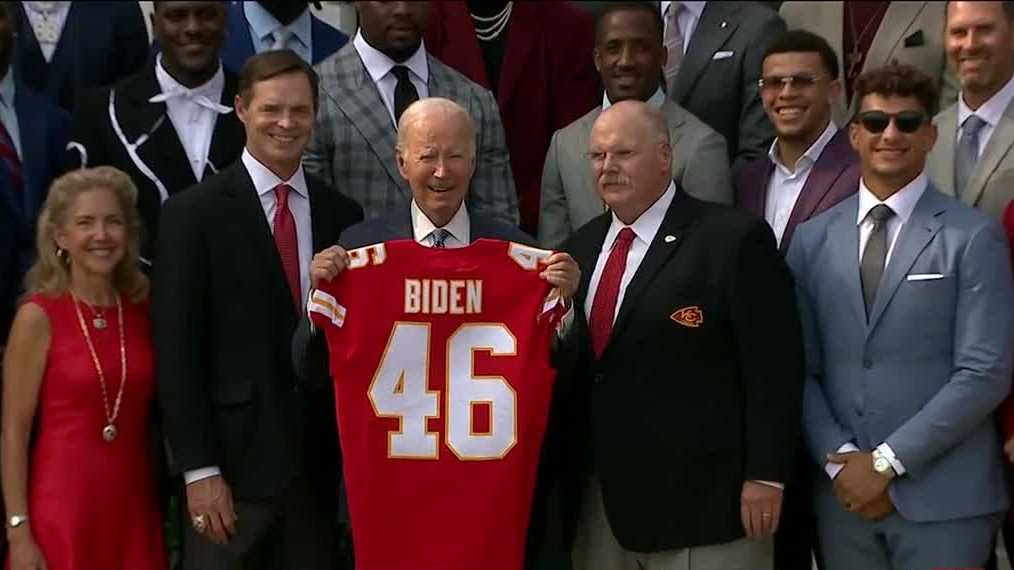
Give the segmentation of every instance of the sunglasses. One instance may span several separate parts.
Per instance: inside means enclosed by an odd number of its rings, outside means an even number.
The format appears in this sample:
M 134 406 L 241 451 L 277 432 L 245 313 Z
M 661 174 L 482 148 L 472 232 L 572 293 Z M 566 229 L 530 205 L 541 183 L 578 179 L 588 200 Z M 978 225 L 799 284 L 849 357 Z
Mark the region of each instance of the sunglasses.
M 773 75 L 761 77 L 758 81 L 760 91 L 775 92 L 781 91 L 786 86 L 794 87 L 802 89 L 808 88 L 814 86 L 820 77 L 814 73 L 798 73 L 784 76 Z
M 893 119 L 896 128 L 902 133 L 911 134 L 918 130 L 923 124 L 927 122 L 927 117 L 925 113 L 918 111 L 904 111 L 894 114 L 874 110 L 860 113 L 856 116 L 856 121 L 862 125 L 867 131 L 874 134 L 878 134 L 883 132 Z

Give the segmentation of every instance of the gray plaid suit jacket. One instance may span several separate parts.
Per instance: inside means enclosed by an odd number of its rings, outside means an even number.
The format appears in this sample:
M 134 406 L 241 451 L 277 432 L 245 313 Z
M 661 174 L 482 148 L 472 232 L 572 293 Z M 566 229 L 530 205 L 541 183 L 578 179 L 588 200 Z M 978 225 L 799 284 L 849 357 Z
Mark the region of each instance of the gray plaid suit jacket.
M 337 52 L 316 66 L 320 79 L 318 112 L 313 134 L 304 156 L 304 168 L 357 201 L 363 208 L 367 219 L 381 217 L 410 202 L 411 190 L 398 171 L 395 154 L 396 128 L 375 86 L 351 41 Z M 477 163 L 467 200 L 470 212 L 516 226 L 518 222 L 517 198 L 503 129 L 496 101 L 490 92 L 427 54 L 429 95 L 454 100 L 468 110 L 476 124 Z

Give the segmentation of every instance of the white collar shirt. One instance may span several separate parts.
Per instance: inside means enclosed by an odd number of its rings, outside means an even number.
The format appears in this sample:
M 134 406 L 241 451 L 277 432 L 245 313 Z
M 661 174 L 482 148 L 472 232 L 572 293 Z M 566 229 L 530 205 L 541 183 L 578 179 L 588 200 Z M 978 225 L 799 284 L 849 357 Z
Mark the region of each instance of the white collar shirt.
M 429 97 L 428 86 L 429 73 L 425 45 L 422 41 L 417 51 L 404 62 L 396 62 L 369 44 L 359 30 L 353 40 L 353 44 L 369 75 L 376 86 L 393 122 L 397 128 L 395 118 L 394 95 L 397 79 L 391 71 L 397 65 L 404 65 L 410 70 L 409 79 L 415 87 L 420 99 Z
M 26 15 L 46 62 L 51 62 L 68 17 L 71 6 L 71 1 L 27 1 L 23 3 Z
M 769 149 L 768 156 L 775 167 L 767 188 L 764 215 L 765 219 L 772 228 L 780 245 L 791 214 L 815 164 L 825 148 L 838 130 L 833 121 L 829 121 L 824 130 L 800 158 L 796 162 L 792 171 L 781 162 L 778 151 L 778 139 L 774 141 Z
M 312 63 L 312 19 L 309 7 L 299 16 L 288 25 L 283 25 L 269 12 L 257 2 L 243 2 L 244 14 L 248 23 L 255 48 L 257 53 L 281 48 L 290 49 L 308 63 Z M 277 34 L 284 34 L 285 40 L 283 46 L 277 46 Z
M 294 190 L 288 193 L 287 205 L 294 218 L 297 234 L 301 295 L 301 306 L 307 302 L 309 287 L 309 267 L 313 252 L 312 222 L 308 188 L 302 164 L 288 180 L 283 180 L 244 149 L 241 159 L 253 183 L 269 227 L 273 231 L 273 222 L 277 204 L 275 189 L 279 184 L 286 184 Z
M 966 105 L 962 96 L 958 96 L 958 126 L 955 139 L 959 141 L 963 131 L 963 125 L 968 116 L 974 114 L 984 121 L 985 125 L 980 128 L 978 136 L 978 156 L 982 156 L 988 142 L 1004 114 L 1014 98 L 1014 74 L 1003 87 L 974 111 Z
M 666 100 L 665 93 L 660 86 L 656 91 L 645 103 L 655 109 L 661 109 Z M 613 104 L 610 100 L 607 93 L 604 91 L 603 96 L 602 111 L 606 110 Z
M 859 190 L 859 203 L 856 222 L 859 228 L 859 249 L 858 254 L 860 262 L 867 242 L 874 226 L 873 220 L 868 214 L 874 207 L 880 204 L 885 204 L 892 209 L 895 215 L 888 219 L 886 228 L 888 248 L 885 260 L 885 269 L 889 264 L 897 237 L 914 210 L 916 205 L 928 186 L 928 180 L 925 172 L 919 174 L 916 178 L 890 196 L 887 200 L 881 201 L 868 189 L 864 180 L 860 179 Z
M 449 233 L 444 242 L 444 248 L 456 248 L 463 247 L 471 243 L 470 226 L 470 219 L 463 201 L 458 210 L 448 223 L 441 228 L 437 228 L 421 209 L 413 199 L 410 206 L 414 240 L 419 244 L 429 247 L 433 245 L 433 232 L 438 229 L 444 229 Z
M 221 100 L 224 87 L 224 74 L 220 65 L 213 77 L 203 85 L 190 89 L 177 82 L 163 67 L 161 54 L 158 55 L 156 69 L 156 77 L 163 94 L 170 96 L 164 100 L 169 118 L 183 147 L 196 180 L 202 180 L 208 160 L 213 135 L 219 112 L 197 101 L 203 98 L 217 105 Z

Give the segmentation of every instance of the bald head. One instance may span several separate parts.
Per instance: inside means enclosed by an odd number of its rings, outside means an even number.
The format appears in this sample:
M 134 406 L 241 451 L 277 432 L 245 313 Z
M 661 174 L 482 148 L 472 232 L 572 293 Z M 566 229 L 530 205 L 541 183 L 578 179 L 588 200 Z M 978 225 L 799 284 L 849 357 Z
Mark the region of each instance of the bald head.
M 440 98 L 426 98 L 413 103 L 402 114 L 399 123 L 396 152 L 399 171 L 410 187 L 414 202 L 436 227 L 444 227 L 460 208 L 466 196 L 475 165 L 475 127 L 472 119 L 465 109 L 451 100 Z
M 590 155 L 597 188 L 603 200 L 624 224 L 631 224 L 665 192 L 672 179 L 672 162 L 670 137 L 665 119 L 661 112 L 640 101 L 628 100 L 612 105 L 598 117 L 593 126 L 590 138 Z

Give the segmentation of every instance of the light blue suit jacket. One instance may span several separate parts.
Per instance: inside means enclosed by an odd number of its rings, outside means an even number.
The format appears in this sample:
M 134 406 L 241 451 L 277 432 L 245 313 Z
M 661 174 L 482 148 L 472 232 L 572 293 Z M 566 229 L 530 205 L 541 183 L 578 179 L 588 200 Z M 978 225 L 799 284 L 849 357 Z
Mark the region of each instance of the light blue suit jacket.
M 893 480 L 888 490 L 898 512 L 911 521 L 939 521 L 1003 511 L 1009 504 L 1001 447 L 993 412 L 1010 390 L 1014 327 L 1014 292 L 1007 243 L 1000 226 L 983 214 L 935 190 L 931 185 L 920 199 L 908 221 L 899 232 L 867 323 L 859 274 L 857 194 L 798 227 L 787 257 L 797 281 L 807 360 L 803 423 L 808 448 L 820 465 L 845 442 L 852 442 L 867 451 L 886 441 L 907 470 L 905 475 Z

